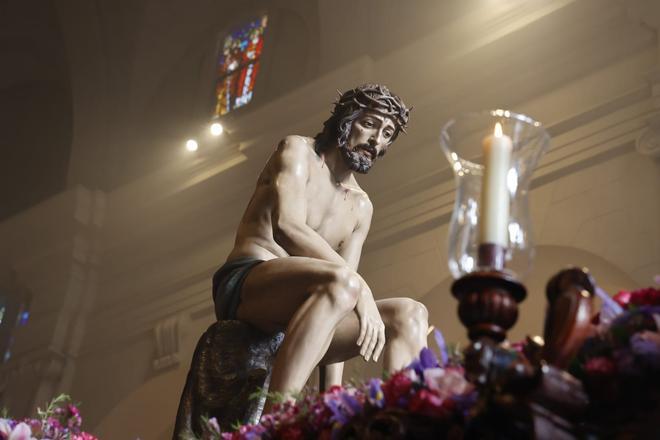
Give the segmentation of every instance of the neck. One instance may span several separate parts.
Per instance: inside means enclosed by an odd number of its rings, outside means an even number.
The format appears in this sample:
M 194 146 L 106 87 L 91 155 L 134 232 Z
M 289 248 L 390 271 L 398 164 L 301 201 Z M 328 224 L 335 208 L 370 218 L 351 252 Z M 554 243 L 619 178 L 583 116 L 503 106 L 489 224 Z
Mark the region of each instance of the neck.
M 349 182 L 352 176 L 352 170 L 346 166 L 345 162 L 337 146 L 336 145 L 332 145 L 322 152 L 321 156 L 329 169 L 336 182 L 340 184 L 345 184 Z

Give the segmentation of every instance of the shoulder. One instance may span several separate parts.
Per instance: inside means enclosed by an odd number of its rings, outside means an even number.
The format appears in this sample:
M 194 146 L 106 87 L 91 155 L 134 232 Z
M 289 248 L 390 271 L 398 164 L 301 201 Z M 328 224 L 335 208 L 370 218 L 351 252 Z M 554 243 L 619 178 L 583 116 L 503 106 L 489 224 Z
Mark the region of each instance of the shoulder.
M 303 165 L 309 165 L 313 160 L 316 155 L 314 148 L 314 139 L 301 136 L 292 135 L 287 136 L 278 143 L 274 153 L 271 157 L 271 165 L 277 168 L 282 168 L 286 169 L 292 166 L 297 167 Z M 311 139 L 311 144 L 308 140 Z
M 284 154 L 306 156 L 314 152 L 314 141 L 312 138 L 296 135 L 289 135 L 285 137 L 278 143 L 277 150 L 280 154 Z
M 362 191 L 356 195 L 356 201 L 359 217 L 359 222 L 362 223 L 366 222 L 370 222 L 373 215 L 373 205 L 367 193 Z
M 284 138 L 279 142 L 274 153 L 272 155 L 267 166 L 270 174 L 288 173 L 292 172 L 299 176 L 308 176 L 310 171 L 309 169 L 316 155 L 313 147 L 313 143 L 306 142 L 306 137 L 291 135 Z

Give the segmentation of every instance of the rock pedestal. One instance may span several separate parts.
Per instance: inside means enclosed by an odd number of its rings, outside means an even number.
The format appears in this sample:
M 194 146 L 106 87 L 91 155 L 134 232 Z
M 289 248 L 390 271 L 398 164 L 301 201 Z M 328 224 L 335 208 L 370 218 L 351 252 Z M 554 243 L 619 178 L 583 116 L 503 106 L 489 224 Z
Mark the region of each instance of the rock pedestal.
M 285 335 L 281 332 L 273 335 L 267 335 L 240 321 L 219 321 L 210 326 L 200 339 L 195 350 L 183 392 L 180 401 L 173 438 L 177 440 L 202 435 L 202 417 L 216 417 L 222 430 L 230 430 L 233 424 L 256 423 L 260 417 L 265 403 L 273 359 Z

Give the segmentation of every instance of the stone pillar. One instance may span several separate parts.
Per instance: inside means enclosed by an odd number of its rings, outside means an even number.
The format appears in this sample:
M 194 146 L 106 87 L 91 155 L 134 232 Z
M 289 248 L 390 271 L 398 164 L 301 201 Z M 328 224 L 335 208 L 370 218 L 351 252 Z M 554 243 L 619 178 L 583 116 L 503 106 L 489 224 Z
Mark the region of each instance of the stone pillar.
M 98 244 L 99 231 L 103 224 L 105 195 L 101 192 L 77 187 L 58 195 L 0 224 L 0 242 L 8 244 L 0 250 L 0 263 L 6 267 L 0 269 L 14 271 L 20 284 L 32 293 L 30 316 L 27 324 L 13 329 L 14 341 L 11 358 L 0 366 L 0 377 L 7 378 L 4 389 L 0 389 L 0 406 L 7 406 L 14 417 L 28 416 L 58 394 L 69 392 L 75 373 L 76 360 L 90 310 L 95 297 L 99 259 Z

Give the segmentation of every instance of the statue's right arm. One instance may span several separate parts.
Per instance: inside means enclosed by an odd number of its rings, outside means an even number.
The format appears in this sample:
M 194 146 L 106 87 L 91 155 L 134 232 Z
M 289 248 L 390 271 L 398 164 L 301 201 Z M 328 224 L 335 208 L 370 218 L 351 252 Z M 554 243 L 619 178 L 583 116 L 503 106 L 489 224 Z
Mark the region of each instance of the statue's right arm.
M 273 203 L 272 218 L 273 235 L 276 242 L 286 250 L 289 255 L 311 257 L 346 265 L 346 261 L 315 231 L 307 225 L 307 207 L 305 191 L 309 175 L 309 147 L 303 139 L 297 136 L 287 136 L 279 145 L 270 162 L 271 184 L 271 195 Z

